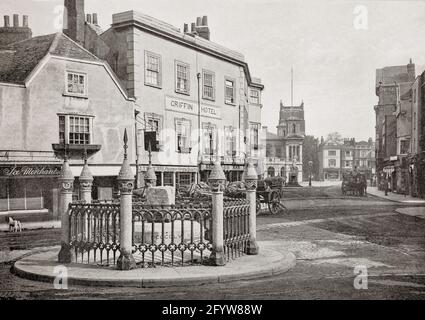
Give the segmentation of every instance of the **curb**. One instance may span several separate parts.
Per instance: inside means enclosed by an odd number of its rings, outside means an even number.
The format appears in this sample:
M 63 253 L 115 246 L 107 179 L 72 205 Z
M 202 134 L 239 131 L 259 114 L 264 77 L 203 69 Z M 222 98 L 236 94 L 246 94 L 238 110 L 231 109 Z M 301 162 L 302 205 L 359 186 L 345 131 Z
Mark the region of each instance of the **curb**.
M 258 267 L 258 270 L 251 269 L 245 272 L 234 273 L 234 270 L 230 269 L 228 274 L 221 274 L 217 275 L 211 274 L 207 275 L 201 274 L 198 276 L 187 276 L 184 272 L 193 270 L 188 270 L 183 267 L 175 268 L 177 275 L 160 278 L 157 273 L 155 277 L 150 278 L 148 273 L 145 278 L 123 279 L 119 279 L 111 277 L 106 277 L 102 279 L 94 279 L 89 277 L 69 275 L 68 280 L 68 285 L 81 286 L 127 287 L 149 288 L 156 287 L 189 286 L 223 283 L 227 283 L 237 281 L 257 279 L 275 276 L 283 273 L 293 268 L 296 264 L 296 258 L 293 253 L 286 251 L 284 252 L 279 252 L 279 259 L 268 264 L 264 267 Z M 46 274 L 36 273 L 29 270 L 25 270 L 25 265 L 21 267 L 20 263 L 25 259 L 21 260 L 13 264 L 11 270 L 12 274 L 29 280 L 43 282 L 53 283 L 55 276 L 51 274 Z M 233 263 L 238 263 L 236 260 L 225 265 L 228 267 Z M 190 269 L 196 267 L 186 267 Z M 267 249 L 269 250 L 278 251 L 271 249 Z

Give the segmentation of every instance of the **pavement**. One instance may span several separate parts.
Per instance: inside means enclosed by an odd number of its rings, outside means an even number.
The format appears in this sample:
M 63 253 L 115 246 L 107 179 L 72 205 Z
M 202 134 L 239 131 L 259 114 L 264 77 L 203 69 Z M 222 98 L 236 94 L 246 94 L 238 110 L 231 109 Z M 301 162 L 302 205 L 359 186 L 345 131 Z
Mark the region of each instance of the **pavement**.
M 260 250 L 259 256 L 243 256 L 232 261 L 221 267 L 211 266 L 168 267 L 139 269 L 127 271 L 119 271 L 111 267 L 109 268 L 73 263 L 66 266 L 68 285 L 134 287 L 154 287 L 187 286 L 228 282 L 269 277 L 281 274 L 293 268 L 297 262 L 294 254 L 285 250 L 279 241 L 262 241 L 258 243 Z M 14 265 L 12 271 L 16 275 L 31 280 L 47 282 L 52 282 L 56 279 L 58 267 L 57 256 L 60 248 L 56 247 L 46 252 L 38 253 L 19 259 Z
M 22 225 L 23 230 L 28 230 L 47 229 L 56 229 L 61 228 L 61 222 L 56 220 L 51 220 L 49 221 L 28 222 L 23 222 Z M 9 228 L 8 224 L 4 223 L 0 224 L 0 232 L 6 232 L 10 229 Z
M 384 191 L 380 191 L 377 187 L 368 187 L 366 192 L 370 195 L 396 202 L 410 204 L 425 204 L 425 200 L 424 199 L 412 197 L 408 195 L 399 194 L 391 192 L 388 192 L 388 195 L 386 196 Z
M 425 207 L 412 207 L 408 208 L 401 208 L 396 210 L 396 212 L 402 214 L 418 218 L 425 219 Z

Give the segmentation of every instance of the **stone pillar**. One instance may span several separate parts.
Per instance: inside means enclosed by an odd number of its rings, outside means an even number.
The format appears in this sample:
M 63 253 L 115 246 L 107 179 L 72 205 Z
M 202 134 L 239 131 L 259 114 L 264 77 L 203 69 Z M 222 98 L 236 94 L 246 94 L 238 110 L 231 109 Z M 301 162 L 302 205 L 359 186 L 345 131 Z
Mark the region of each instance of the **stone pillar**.
M 145 183 L 147 188 L 152 187 L 156 187 L 157 183 L 157 179 L 156 174 L 154 168 L 150 165 L 149 164 L 146 174 L 145 179 Z
M 224 234 L 223 230 L 224 224 L 224 204 L 223 193 L 225 186 L 226 178 L 219 161 L 217 161 L 214 166 L 209 178 L 209 182 L 212 190 L 212 219 L 213 223 L 212 228 L 212 237 L 213 247 L 210 259 L 213 264 L 217 266 L 222 266 L 226 264 L 224 253 Z
M 135 180 L 127 156 L 127 131 L 125 131 L 124 138 L 124 160 L 119 174 L 117 179 L 120 192 L 120 255 L 117 261 L 117 269 L 122 270 L 130 270 L 136 268 L 136 263 L 132 254 L 132 241 L 133 243 L 132 234 L 132 193 L 134 188 Z
M 87 163 L 87 160 L 86 160 L 79 178 L 81 190 L 81 200 L 85 201 L 87 203 L 91 203 L 92 199 L 92 193 L 93 177 L 90 171 L 89 167 Z
M 68 211 L 69 205 L 72 201 L 73 190 L 74 182 L 74 177 L 70 169 L 67 159 L 64 161 L 59 179 L 59 189 L 60 193 L 59 200 L 59 213 L 61 217 L 61 228 L 62 232 L 61 239 L 61 249 L 59 253 L 58 258 L 59 263 L 66 264 L 71 263 L 73 259 L 73 254 L 70 245 L 70 227 Z
M 252 255 L 258 255 L 259 249 L 256 239 L 256 218 L 257 214 L 256 209 L 256 192 L 258 176 L 257 171 L 252 163 L 250 161 L 245 175 L 246 197 L 250 204 L 249 227 L 249 232 L 250 236 L 247 254 Z

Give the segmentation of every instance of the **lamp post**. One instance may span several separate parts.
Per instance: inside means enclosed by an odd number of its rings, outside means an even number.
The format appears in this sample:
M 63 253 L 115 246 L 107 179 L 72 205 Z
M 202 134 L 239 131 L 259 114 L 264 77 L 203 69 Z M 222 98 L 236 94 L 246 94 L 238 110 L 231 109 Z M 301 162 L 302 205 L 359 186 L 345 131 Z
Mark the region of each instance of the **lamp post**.
M 313 161 L 309 161 L 308 166 L 309 164 L 309 185 L 311 188 L 312 184 L 312 175 Z

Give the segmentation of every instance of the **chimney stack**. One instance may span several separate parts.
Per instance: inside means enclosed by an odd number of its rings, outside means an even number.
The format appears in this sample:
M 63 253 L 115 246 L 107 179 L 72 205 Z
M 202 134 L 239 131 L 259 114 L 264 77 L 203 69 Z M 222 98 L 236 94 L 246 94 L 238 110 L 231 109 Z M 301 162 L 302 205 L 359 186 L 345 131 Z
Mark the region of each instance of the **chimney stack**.
M 200 17 L 197 18 L 196 29 L 196 33 L 201 37 L 207 40 L 210 40 L 210 30 L 208 26 L 208 20 L 207 16 L 203 16 L 202 18 Z
M 86 21 L 91 24 L 92 22 L 92 15 L 91 14 L 87 14 L 86 17 Z
M 32 31 L 29 27 L 28 22 L 28 16 L 23 14 L 23 21 L 22 26 L 20 26 L 19 19 L 19 14 L 13 14 L 13 26 L 11 26 L 10 16 L 4 15 L 4 27 L 0 27 L 0 46 L 6 46 L 14 43 L 32 38 Z
M 10 17 L 7 15 L 5 15 L 4 18 L 4 27 L 10 27 Z
M 202 21 L 202 26 L 208 26 L 208 20 L 207 16 L 203 16 Z
M 195 33 L 196 32 L 196 28 L 195 23 L 191 23 L 191 33 Z
M 98 14 L 97 13 L 93 13 L 92 17 L 93 15 L 93 24 L 97 26 L 98 24 Z
M 84 45 L 85 35 L 85 23 L 86 17 L 84 11 L 84 0 L 65 0 L 64 22 L 63 31 L 66 35 L 81 45 Z
M 29 26 L 28 20 L 28 16 L 27 15 L 23 15 L 23 27 L 28 28 Z
M 19 27 L 19 16 L 18 14 L 14 14 L 13 17 L 13 27 Z
M 187 23 L 184 23 L 184 32 L 185 34 L 189 32 L 188 25 Z

